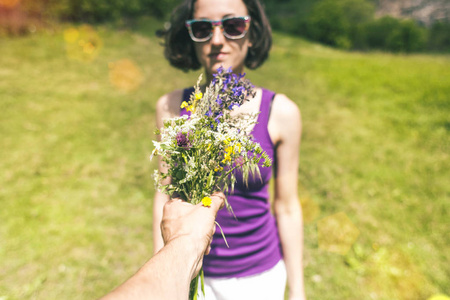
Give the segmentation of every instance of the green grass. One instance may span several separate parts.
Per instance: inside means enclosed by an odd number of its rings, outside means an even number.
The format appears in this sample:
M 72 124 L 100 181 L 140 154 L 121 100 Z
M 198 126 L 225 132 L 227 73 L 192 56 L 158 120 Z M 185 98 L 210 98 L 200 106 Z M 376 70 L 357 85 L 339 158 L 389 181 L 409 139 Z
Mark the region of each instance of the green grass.
M 91 61 L 68 59 L 62 28 L 25 37 L 0 40 L 0 150 L 0 299 L 90 299 L 99 297 L 126 279 L 152 254 L 151 222 L 152 216 L 153 182 L 151 176 L 154 164 L 147 159 L 152 149 L 155 103 L 159 96 L 174 89 L 194 85 L 199 72 L 184 73 L 172 69 L 164 59 L 159 40 L 152 35 L 154 23 L 133 32 L 102 27 L 96 29 L 102 45 L 97 56 Z M 351 53 L 338 51 L 276 33 L 270 59 L 261 69 L 247 73 L 254 83 L 287 95 L 301 107 L 304 125 L 301 154 L 300 192 L 305 214 L 305 282 L 308 299 L 425 299 L 436 293 L 450 294 L 449 239 L 450 162 L 450 56 L 396 55 L 380 53 Z M 317 222 L 340 212 L 346 213 L 361 234 L 346 255 L 326 251 L 319 247 Z M 112 86 L 109 80 L 109 63 L 129 58 L 142 70 L 143 82 L 137 89 L 126 92 Z

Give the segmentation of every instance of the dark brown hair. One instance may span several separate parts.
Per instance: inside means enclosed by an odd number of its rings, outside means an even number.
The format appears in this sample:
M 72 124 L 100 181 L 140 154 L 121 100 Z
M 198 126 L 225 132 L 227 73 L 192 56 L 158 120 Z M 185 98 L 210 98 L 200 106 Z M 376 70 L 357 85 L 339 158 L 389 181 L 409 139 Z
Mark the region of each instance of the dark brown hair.
M 195 70 L 199 69 L 201 66 L 196 56 L 195 52 L 194 43 L 191 39 L 185 24 L 186 20 L 192 19 L 195 0 L 185 0 L 179 6 L 175 8 L 171 15 L 170 26 L 164 33 L 165 41 L 164 47 L 165 47 L 164 53 L 171 65 L 184 71 Z M 246 6 L 251 19 L 251 23 L 249 31 L 249 39 L 252 45 L 249 49 L 244 63 L 247 68 L 251 69 L 255 69 L 261 65 L 268 57 L 272 42 L 271 28 L 262 6 L 259 0 L 242 0 Z

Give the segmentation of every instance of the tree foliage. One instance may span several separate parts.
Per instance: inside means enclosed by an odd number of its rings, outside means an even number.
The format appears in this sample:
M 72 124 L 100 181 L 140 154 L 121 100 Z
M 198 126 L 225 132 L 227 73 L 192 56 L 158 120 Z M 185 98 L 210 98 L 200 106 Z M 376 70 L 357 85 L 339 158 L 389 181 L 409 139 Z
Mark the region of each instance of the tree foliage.
M 401 20 L 386 16 L 382 18 L 371 21 L 364 25 L 363 30 L 365 34 L 363 45 L 363 48 L 378 49 L 396 52 L 411 52 L 424 50 L 426 48 L 427 38 L 427 34 L 426 29 L 418 25 L 413 20 Z
M 20 9 L 30 14 L 39 15 L 58 19 L 76 21 L 94 22 L 113 21 L 123 18 L 133 18 L 139 16 L 148 15 L 160 18 L 165 18 L 178 3 L 178 0 L 165 0 L 161 1 L 157 0 L 21 0 Z
M 450 51 L 450 23 L 437 22 L 429 28 L 425 28 L 411 20 L 401 20 L 390 17 L 375 18 L 375 8 L 379 0 L 261 0 L 265 8 L 273 28 L 277 30 L 308 38 L 312 40 L 343 49 L 358 49 L 362 50 L 379 49 L 388 51 L 409 52 L 428 50 L 437 51 Z M 166 21 L 171 11 L 182 0 L 21 0 L 16 7 L 3 7 L 0 3 L 0 34 L 6 30 L 12 32 L 27 32 L 27 18 L 34 23 L 36 19 L 45 20 L 49 19 L 80 22 L 114 22 L 122 20 L 133 20 L 141 16 L 152 16 Z M 8 13 L 13 25 L 21 28 L 8 30 Z M 21 11 L 22 15 L 12 17 L 10 11 L 15 9 Z
M 312 40 L 320 42 L 328 45 L 345 49 L 358 49 L 362 50 L 377 49 L 398 52 L 413 52 L 426 50 L 449 51 L 450 47 L 450 24 L 439 22 L 428 29 L 411 20 L 402 20 L 387 16 L 380 18 L 375 18 L 375 10 L 378 0 L 305 0 L 301 1 L 287 0 L 278 1 L 272 0 L 265 0 L 269 17 L 275 29 L 306 37 Z
M 434 23 L 430 29 L 428 39 L 428 49 L 435 51 L 441 51 L 450 52 L 450 23 L 440 22 L 439 21 Z

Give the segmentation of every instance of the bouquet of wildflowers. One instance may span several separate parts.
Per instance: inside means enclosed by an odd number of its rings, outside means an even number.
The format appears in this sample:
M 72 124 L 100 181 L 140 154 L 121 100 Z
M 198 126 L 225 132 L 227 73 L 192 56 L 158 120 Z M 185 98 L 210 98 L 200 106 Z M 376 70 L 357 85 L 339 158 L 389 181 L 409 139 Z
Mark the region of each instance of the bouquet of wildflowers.
M 241 75 L 233 74 L 231 69 L 225 70 L 221 67 L 203 94 L 200 88 L 201 75 L 196 85 L 194 93 L 190 97 L 189 101 L 184 101 L 180 106 L 191 112 L 190 117 L 182 116 L 166 120 L 162 129 L 156 133 L 161 137 L 159 142 L 155 141 L 152 156 L 159 155 L 167 168 L 167 174 L 155 170 L 155 176 L 158 188 L 165 193 L 171 196 L 176 196 L 193 204 L 201 203 L 208 207 L 211 203 L 210 195 L 216 191 L 220 190 L 226 193 L 229 188 L 233 189 L 236 181 L 234 170 L 240 170 L 245 183 L 250 173 L 259 175 L 259 165 L 266 167 L 271 166 L 271 161 L 259 144 L 253 141 L 250 132 L 256 122 L 256 114 L 239 114 L 232 113 L 233 109 L 242 105 L 247 98 L 255 95 L 252 84 Z M 199 276 L 203 284 L 203 272 L 201 271 L 191 285 L 190 299 L 196 299 Z M 231 206 L 225 201 L 227 209 L 231 212 Z M 162 184 L 170 179 L 170 183 Z

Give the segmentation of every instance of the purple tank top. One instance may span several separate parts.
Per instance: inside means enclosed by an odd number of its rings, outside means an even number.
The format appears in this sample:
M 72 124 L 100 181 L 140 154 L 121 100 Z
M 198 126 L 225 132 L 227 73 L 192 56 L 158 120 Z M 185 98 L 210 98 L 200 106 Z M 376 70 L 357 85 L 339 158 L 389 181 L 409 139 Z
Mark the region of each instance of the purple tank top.
M 269 181 L 272 176 L 272 169 L 260 167 L 261 177 L 249 175 L 248 186 L 243 182 L 242 177 L 236 174 L 237 181 L 235 185 L 234 192 L 227 196 L 236 218 L 225 209 L 219 211 L 216 220 L 222 228 L 230 248 L 225 244 L 219 228 L 217 227 L 212 241 L 210 254 L 204 257 L 203 266 L 205 276 L 219 278 L 242 277 L 258 274 L 272 268 L 282 257 L 280 241 L 274 216 L 270 213 L 269 192 Z M 274 93 L 263 88 L 260 110 L 256 124 L 252 132 L 255 141 L 259 143 L 266 153 L 273 159 L 274 155 L 274 146 L 268 133 L 268 122 L 271 104 Z M 193 88 L 184 90 L 183 100 L 188 100 Z M 190 113 L 182 109 L 180 115 L 189 115 Z

